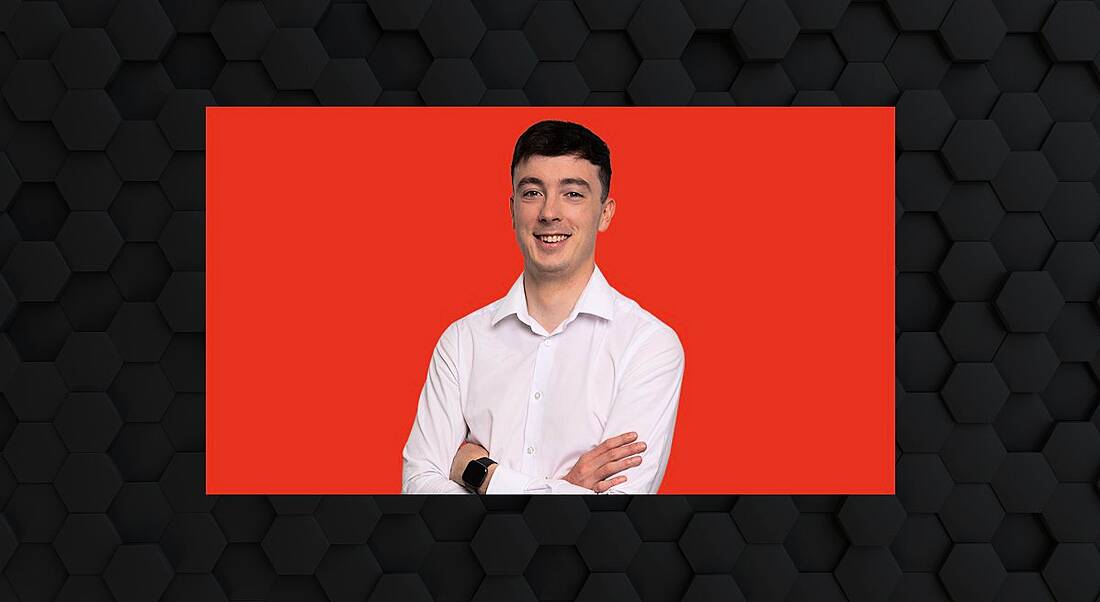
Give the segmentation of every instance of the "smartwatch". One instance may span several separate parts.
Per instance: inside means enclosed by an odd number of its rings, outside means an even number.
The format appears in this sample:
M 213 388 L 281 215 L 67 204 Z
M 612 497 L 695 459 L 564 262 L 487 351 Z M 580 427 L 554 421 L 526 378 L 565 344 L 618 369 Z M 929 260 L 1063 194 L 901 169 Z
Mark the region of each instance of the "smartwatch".
M 467 485 L 476 491 L 483 483 L 488 473 L 488 467 L 497 462 L 486 456 L 469 462 L 463 473 L 462 478 Z

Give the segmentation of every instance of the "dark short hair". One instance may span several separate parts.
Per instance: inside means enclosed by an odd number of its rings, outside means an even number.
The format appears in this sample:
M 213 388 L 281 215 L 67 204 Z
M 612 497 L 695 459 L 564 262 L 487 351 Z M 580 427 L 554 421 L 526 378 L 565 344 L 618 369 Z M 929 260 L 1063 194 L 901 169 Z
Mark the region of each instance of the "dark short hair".
M 611 172 L 610 151 L 606 143 L 592 131 L 577 123 L 554 120 L 545 120 L 533 124 L 523 132 L 516 143 L 511 164 L 511 172 L 513 176 L 517 165 L 531 156 L 544 156 L 551 157 L 569 155 L 589 161 L 599 168 L 598 175 L 601 185 L 601 203 L 607 198 L 610 186 Z

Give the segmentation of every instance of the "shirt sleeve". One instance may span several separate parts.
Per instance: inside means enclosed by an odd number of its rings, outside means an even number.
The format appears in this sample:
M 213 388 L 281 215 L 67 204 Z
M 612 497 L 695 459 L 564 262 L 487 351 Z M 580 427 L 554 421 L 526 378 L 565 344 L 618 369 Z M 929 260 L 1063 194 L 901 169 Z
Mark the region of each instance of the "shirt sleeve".
M 444 331 L 433 352 L 425 383 L 420 395 L 413 427 L 403 451 L 402 493 L 434 493 L 473 494 L 468 489 L 450 479 L 450 468 L 456 452 L 468 433 L 468 428 L 461 410 L 457 362 L 457 323 L 453 323 Z
M 657 493 L 664 475 L 670 453 L 684 369 L 684 352 L 677 335 L 665 326 L 646 338 L 628 365 L 619 391 L 615 398 L 601 441 L 631 431 L 638 432 L 638 440 L 646 443 L 647 449 L 640 454 L 644 460 L 641 464 L 618 473 L 627 477 L 627 481 L 603 492 L 607 494 L 636 494 Z M 529 494 L 538 493 L 593 494 L 591 490 L 561 479 L 547 479 L 532 476 L 498 464 L 486 490 L 490 494 Z

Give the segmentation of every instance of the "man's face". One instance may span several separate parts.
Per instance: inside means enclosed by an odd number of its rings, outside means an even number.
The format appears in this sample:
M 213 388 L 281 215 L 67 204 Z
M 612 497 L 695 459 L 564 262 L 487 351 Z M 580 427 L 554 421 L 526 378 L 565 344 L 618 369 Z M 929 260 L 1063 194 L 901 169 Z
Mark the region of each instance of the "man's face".
M 532 276 L 569 277 L 593 261 L 597 233 L 607 230 L 615 209 L 615 201 L 609 198 L 601 204 L 601 185 L 596 164 L 571 155 L 549 157 L 535 155 L 517 164 L 513 176 L 513 195 L 510 201 L 512 221 L 526 269 Z

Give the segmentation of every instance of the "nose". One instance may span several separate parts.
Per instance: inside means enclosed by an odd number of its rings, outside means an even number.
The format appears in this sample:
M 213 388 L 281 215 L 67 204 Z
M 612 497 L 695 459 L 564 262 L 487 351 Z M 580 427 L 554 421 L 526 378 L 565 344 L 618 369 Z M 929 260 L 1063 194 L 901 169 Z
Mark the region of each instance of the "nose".
M 544 200 L 541 206 L 538 218 L 540 223 L 544 223 L 552 221 L 560 221 L 560 211 L 559 200 L 553 195 L 546 195 Z

